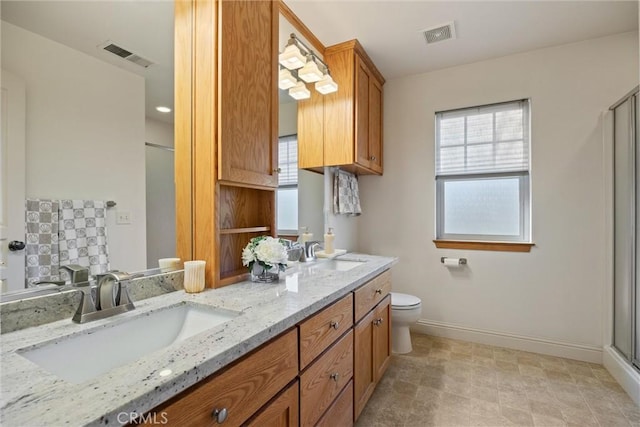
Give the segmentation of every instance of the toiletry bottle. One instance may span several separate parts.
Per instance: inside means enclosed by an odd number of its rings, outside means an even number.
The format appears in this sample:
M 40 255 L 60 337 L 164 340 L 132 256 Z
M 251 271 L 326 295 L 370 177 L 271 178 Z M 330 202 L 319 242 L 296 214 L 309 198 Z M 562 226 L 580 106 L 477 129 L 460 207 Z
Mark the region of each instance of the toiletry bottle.
M 329 255 L 334 253 L 334 244 L 335 234 L 334 236 L 332 227 L 328 227 L 328 232 L 324 234 L 324 250 L 325 254 Z
M 308 231 L 308 227 L 302 227 L 303 232 L 300 239 L 301 244 L 303 245 L 306 243 L 304 242 L 311 241 L 313 238 L 313 233 L 312 233 Z

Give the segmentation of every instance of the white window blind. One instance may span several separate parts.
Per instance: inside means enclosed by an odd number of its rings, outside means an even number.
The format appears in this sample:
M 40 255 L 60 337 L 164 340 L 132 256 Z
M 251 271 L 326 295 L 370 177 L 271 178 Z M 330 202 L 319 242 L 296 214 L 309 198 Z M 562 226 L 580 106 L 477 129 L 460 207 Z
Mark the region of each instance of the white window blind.
M 279 137 L 279 150 L 278 165 L 280 169 L 278 183 L 280 187 L 291 186 L 297 186 L 298 180 L 298 164 L 297 135 L 291 135 L 287 136 Z
M 488 173 L 523 172 L 529 170 L 529 100 L 517 101 L 436 113 L 436 176 L 479 174 Z

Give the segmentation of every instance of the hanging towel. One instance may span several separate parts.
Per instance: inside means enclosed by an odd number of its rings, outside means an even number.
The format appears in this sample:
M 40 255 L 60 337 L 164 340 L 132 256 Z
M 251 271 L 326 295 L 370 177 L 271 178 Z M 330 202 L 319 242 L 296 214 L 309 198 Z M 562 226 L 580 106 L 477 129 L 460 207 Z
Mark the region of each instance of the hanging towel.
M 26 199 L 25 204 L 25 224 L 26 244 L 25 248 L 26 264 L 26 287 L 34 286 L 34 282 L 43 281 L 56 281 L 60 280 L 58 268 L 59 264 L 59 245 L 58 241 L 59 213 L 59 202 L 55 200 L 35 199 Z
M 333 191 L 334 211 L 335 214 L 344 214 L 346 215 L 357 216 L 361 214 L 361 210 L 358 185 L 357 177 L 353 174 L 339 169 L 334 175 L 334 193 Z
M 109 264 L 106 222 L 106 205 L 104 200 L 61 200 L 59 215 L 59 245 L 60 265 L 76 264 L 90 268 L 89 274 L 93 276 L 107 272 L 110 268 Z M 66 272 L 61 271 L 62 279 L 67 279 Z

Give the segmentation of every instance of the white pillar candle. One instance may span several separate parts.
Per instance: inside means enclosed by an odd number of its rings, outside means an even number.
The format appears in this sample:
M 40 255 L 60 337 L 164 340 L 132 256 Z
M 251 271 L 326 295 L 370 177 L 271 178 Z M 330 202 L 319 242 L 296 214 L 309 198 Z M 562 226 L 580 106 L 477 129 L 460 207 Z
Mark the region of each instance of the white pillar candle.
M 195 261 L 186 261 L 184 264 L 184 288 L 187 293 L 197 293 L 203 291 L 205 287 L 205 269 L 206 261 L 197 260 Z
M 158 260 L 158 262 L 161 272 L 166 272 L 175 271 L 181 269 L 181 262 L 180 264 L 181 259 L 179 258 L 163 258 Z

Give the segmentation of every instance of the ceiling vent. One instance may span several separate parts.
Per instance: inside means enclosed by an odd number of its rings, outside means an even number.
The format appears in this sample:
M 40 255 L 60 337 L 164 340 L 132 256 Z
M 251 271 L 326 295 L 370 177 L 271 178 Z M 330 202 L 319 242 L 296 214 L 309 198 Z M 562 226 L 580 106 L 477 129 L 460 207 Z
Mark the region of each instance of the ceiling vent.
M 98 46 L 99 49 L 102 49 L 139 66 L 146 68 L 154 64 L 151 60 L 149 60 L 122 47 L 117 45 L 110 41 L 108 41 Z
M 423 31 L 424 36 L 427 44 L 431 44 L 446 40 L 455 39 L 456 35 L 454 21 L 445 24 L 424 30 Z

